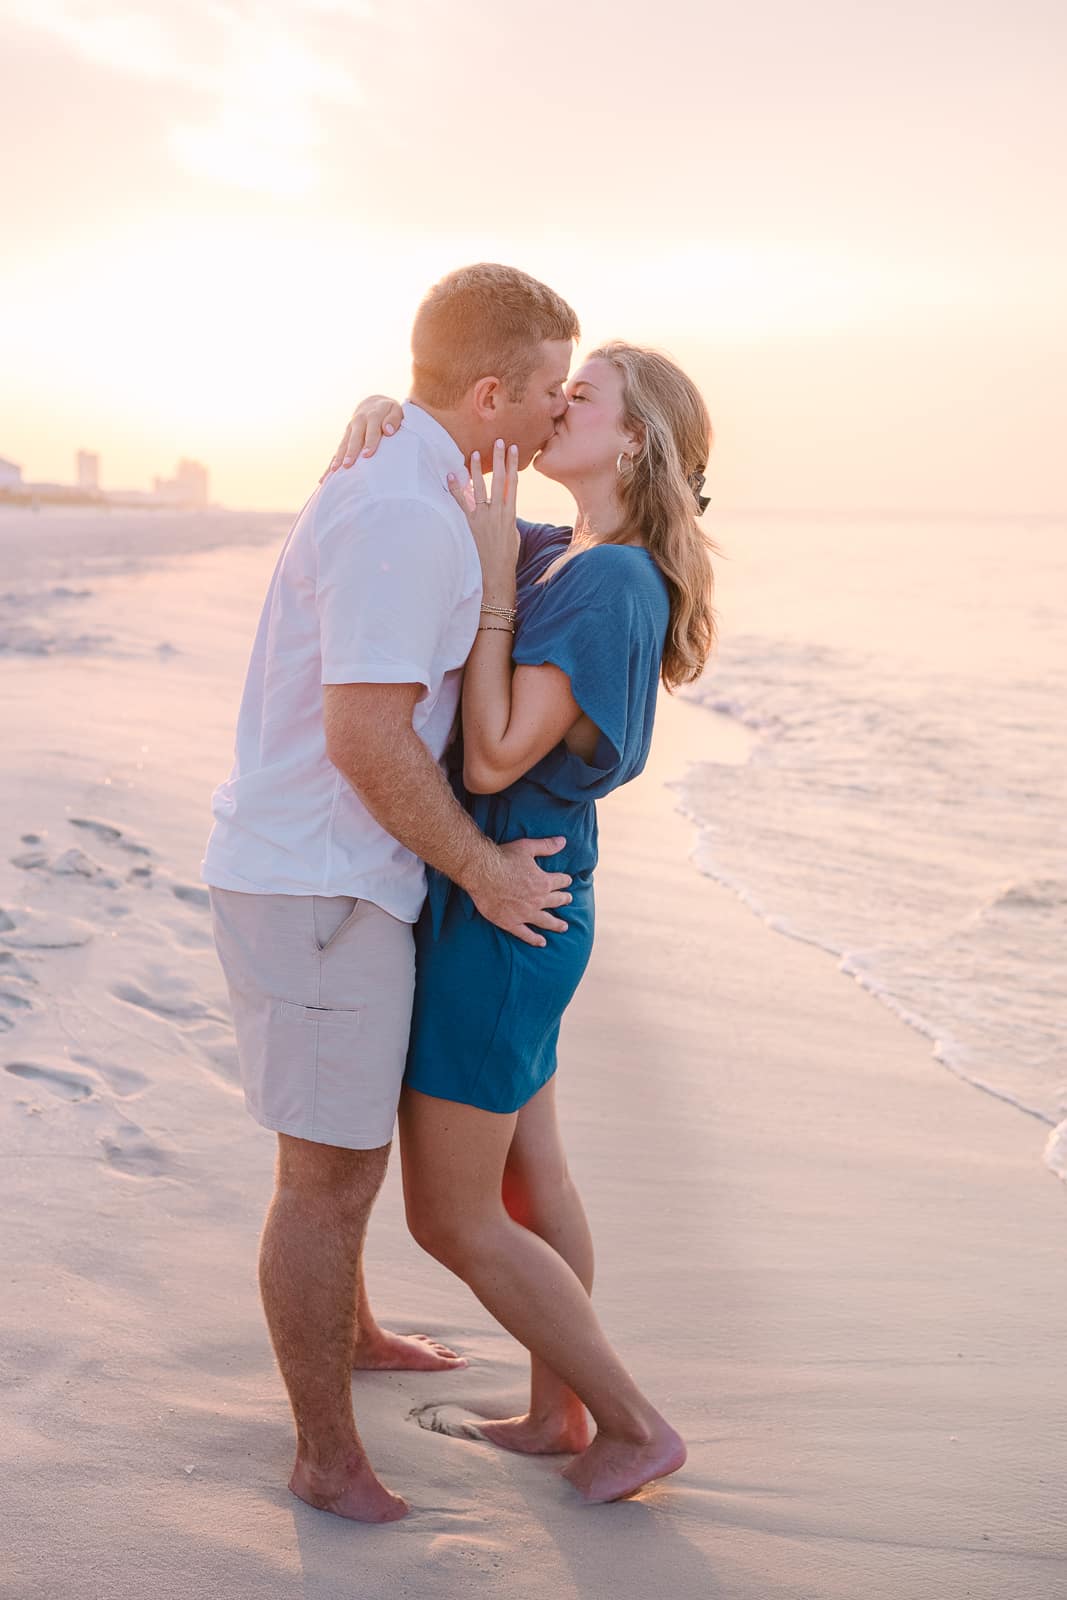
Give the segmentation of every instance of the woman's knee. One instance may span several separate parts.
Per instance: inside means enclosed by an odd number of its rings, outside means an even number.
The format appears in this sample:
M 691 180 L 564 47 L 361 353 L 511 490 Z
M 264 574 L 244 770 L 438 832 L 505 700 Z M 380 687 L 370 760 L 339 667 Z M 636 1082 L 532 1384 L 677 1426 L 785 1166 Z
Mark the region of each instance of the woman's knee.
M 447 1249 L 447 1238 L 439 1216 L 435 1215 L 433 1208 L 409 1199 L 406 1206 L 406 1219 L 410 1235 L 419 1246 L 436 1259 L 443 1261 L 444 1254 Z
M 407 1202 L 407 1220 L 410 1233 L 419 1246 L 449 1269 L 461 1275 L 465 1269 L 491 1252 L 499 1235 L 501 1222 L 507 1224 L 502 1209 L 494 1217 L 484 1208 L 464 1209 L 420 1201 L 416 1198 Z

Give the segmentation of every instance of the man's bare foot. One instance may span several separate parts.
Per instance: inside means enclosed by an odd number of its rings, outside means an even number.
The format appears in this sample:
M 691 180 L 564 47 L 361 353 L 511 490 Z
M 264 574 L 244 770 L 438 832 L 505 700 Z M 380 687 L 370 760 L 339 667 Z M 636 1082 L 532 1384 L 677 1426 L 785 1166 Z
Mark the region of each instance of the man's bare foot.
M 491 1443 L 507 1450 L 525 1454 L 572 1454 L 586 1450 L 590 1442 L 590 1428 L 584 1409 L 537 1421 L 527 1415 L 500 1421 L 476 1421 L 474 1425 L 478 1433 Z
M 681 1437 L 660 1417 L 651 1428 L 648 1439 L 642 1442 L 598 1433 L 592 1444 L 562 1471 L 562 1475 L 570 1481 L 588 1503 L 604 1503 L 626 1498 L 635 1493 L 647 1483 L 677 1471 L 686 1461 L 686 1449 Z
M 397 1334 L 378 1329 L 374 1334 L 363 1336 L 357 1339 L 352 1362 L 353 1370 L 374 1371 L 421 1371 L 432 1372 L 468 1368 L 469 1362 L 448 1347 L 421 1334 L 411 1335 Z
M 409 1513 L 410 1507 L 407 1502 L 387 1489 L 375 1475 L 365 1457 L 360 1457 L 349 1466 L 328 1474 L 314 1469 L 298 1455 L 289 1484 L 290 1490 L 300 1499 L 317 1509 L 363 1523 L 379 1524 L 398 1521 Z

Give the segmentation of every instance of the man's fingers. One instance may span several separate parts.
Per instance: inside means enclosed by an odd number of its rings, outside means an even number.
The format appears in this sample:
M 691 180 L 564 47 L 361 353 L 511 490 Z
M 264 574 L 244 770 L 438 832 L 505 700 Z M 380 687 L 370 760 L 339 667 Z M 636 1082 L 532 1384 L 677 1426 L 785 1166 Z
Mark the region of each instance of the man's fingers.
M 542 910 L 528 920 L 535 927 L 542 928 L 559 933 L 566 932 L 569 926 L 567 923 L 551 915 L 550 911 Z
M 545 902 L 545 908 L 549 909 L 573 903 L 573 897 L 570 893 L 564 892 L 558 892 L 548 896 Z
M 508 930 L 517 938 L 531 946 L 543 947 L 548 943 L 543 937 L 535 933 L 524 924 L 520 924 Z
M 522 841 L 531 847 L 531 852 L 534 856 L 551 855 L 558 854 L 564 847 L 567 841 L 565 837 L 557 836 L 556 837 L 537 840 Z

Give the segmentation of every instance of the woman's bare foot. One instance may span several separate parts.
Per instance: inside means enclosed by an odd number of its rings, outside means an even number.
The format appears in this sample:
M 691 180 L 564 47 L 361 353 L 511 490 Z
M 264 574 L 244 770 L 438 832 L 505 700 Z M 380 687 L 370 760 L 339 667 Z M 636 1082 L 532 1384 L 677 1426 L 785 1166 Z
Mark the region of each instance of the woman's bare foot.
M 378 1329 L 372 1334 L 359 1337 L 355 1346 L 352 1365 L 354 1370 L 375 1371 L 423 1371 L 430 1372 L 465 1369 L 470 1363 L 448 1347 L 421 1334 L 401 1335 Z
M 408 1514 L 410 1507 L 405 1500 L 389 1491 L 377 1478 L 365 1457 L 360 1456 L 341 1469 L 328 1473 L 314 1469 L 298 1455 L 289 1484 L 290 1490 L 299 1498 L 314 1508 L 364 1523 L 381 1524 L 399 1520 Z
M 545 1419 L 537 1420 L 528 1415 L 500 1421 L 476 1421 L 475 1426 L 478 1433 L 491 1443 L 507 1450 L 525 1454 L 573 1454 L 587 1450 L 590 1442 L 590 1426 L 585 1412 L 582 1408 Z
M 562 1475 L 575 1486 L 588 1503 L 604 1503 L 625 1498 L 635 1493 L 647 1483 L 677 1471 L 686 1461 L 686 1448 L 681 1438 L 661 1417 L 650 1428 L 648 1438 L 642 1441 L 598 1433 L 592 1444 L 562 1471 Z

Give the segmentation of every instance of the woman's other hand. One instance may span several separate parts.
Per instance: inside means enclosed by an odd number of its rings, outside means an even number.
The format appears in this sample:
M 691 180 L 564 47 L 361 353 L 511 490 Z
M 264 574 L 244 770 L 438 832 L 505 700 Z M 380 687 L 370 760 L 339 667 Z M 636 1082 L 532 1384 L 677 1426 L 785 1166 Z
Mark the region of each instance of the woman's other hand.
M 448 480 L 450 493 L 466 514 L 478 551 L 482 567 L 485 601 L 496 600 L 501 592 L 513 598 L 515 587 L 515 572 L 519 550 L 519 538 L 516 522 L 516 506 L 518 471 L 518 448 L 514 445 L 506 449 L 503 441 L 498 440 L 494 447 L 492 467 L 492 495 L 487 492 L 479 452 L 471 456 L 471 480 L 465 485 L 450 474 Z M 506 598 L 504 603 L 512 605 L 512 598 Z
M 383 436 L 391 436 L 403 424 L 403 412 L 400 403 L 387 396 L 373 395 L 362 401 L 353 414 L 345 433 L 328 467 L 320 478 L 320 484 L 328 476 L 342 467 L 351 467 L 361 453 L 367 458 L 374 454 Z

